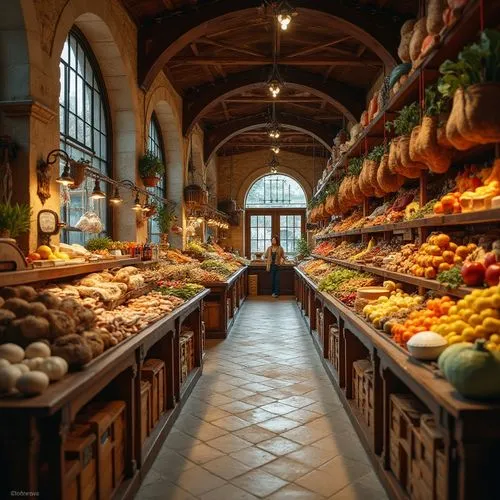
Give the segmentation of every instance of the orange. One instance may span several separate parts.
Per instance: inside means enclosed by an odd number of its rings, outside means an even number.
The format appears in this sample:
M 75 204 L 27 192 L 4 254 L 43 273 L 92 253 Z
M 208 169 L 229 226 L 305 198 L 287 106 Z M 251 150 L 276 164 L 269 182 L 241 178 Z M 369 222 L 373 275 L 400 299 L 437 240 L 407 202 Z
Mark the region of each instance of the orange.
M 455 255 L 454 260 L 454 264 L 458 264 L 459 265 L 463 263 L 463 258 L 457 255 Z
M 469 252 L 469 250 L 467 246 L 461 245 L 462 246 L 458 246 L 455 252 L 455 254 L 464 259 L 468 256 Z
M 435 214 L 443 214 L 444 211 L 443 206 L 441 202 L 438 202 L 434 204 L 433 210 Z
M 456 243 L 452 242 L 450 242 L 449 245 L 449 250 L 455 252 L 456 252 L 458 245 Z
M 442 250 L 441 249 L 438 245 L 431 245 L 429 248 L 429 253 L 434 256 L 438 256 L 441 255 Z
M 469 243 L 467 246 L 468 251 L 471 252 L 477 249 L 477 245 L 473 243 Z
M 429 279 L 434 279 L 436 276 L 436 272 L 434 268 L 432 267 L 427 267 L 425 270 L 425 277 Z
M 441 248 L 447 248 L 451 240 L 449 236 L 445 234 L 441 233 L 443 234 L 439 234 L 436 238 L 436 244 Z
M 432 266 L 436 268 L 438 268 L 440 264 L 444 262 L 444 260 L 442 256 L 434 256 L 432 259 Z
M 445 262 L 439 265 L 438 272 L 441 273 L 441 272 L 450 270 L 451 266 L 449 263 Z
M 452 252 L 448 250 L 447 250 L 442 253 L 442 257 L 445 263 L 452 264 L 454 260 L 455 254 Z

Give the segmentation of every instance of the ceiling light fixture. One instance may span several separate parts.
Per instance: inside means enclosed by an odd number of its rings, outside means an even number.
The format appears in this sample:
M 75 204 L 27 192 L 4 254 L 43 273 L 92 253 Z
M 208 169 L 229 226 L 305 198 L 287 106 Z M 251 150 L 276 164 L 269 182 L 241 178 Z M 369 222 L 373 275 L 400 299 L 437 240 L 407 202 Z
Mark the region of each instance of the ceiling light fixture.
M 274 143 L 272 143 L 270 148 L 273 153 L 278 154 L 280 153 L 280 145 L 276 142 Z
M 273 156 L 268 165 L 271 174 L 277 174 L 278 170 L 278 169 L 280 165 L 279 161 L 275 155 L 273 153 Z
M 100 187 L 100 183 L 98 178 L 96 178 L 94 188 L 91 195 L 90 194 L 90 198 L 95 199 L 102 199 L 106 197 L 106 194 L 102 191 Z
M 140 203 L 139 194 L 140 193 L 136 192 L 136 196 L 134 201 L 134 205 L 132 206 L 132 210 L 137 211 L 142 211 L 142 204 Z

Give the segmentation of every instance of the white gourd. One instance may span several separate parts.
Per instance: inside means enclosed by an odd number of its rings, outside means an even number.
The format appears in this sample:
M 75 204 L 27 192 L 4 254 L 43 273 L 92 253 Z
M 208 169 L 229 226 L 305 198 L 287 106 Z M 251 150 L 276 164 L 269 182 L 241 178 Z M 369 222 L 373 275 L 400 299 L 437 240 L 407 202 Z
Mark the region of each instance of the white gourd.
M 0 345 L 0 358 L 6 359 L 11 363 L 19 363 L 25 358 L 24 351 L 21 347 L 16 344 L 11 343 L 8 343 Z
M 27 373 L 31 370 L 30 369 L 26 364 L 22 363 L 18 363 L 16 364 L 10 365 L 17 368 L 20 370 L 22 374 Z
M 25 395 L 34 396 L 43 393 L 49 385 L 50 381 L 48 376 L 44 373 L 40 371 L 33 371 L 23 375 L 17 379 L 16 387 L 19 391 Z
M 0 358 L 0 368 L 7 367 L 5 366 L 10 366 L 11 363 L 6 359 Z
M 22 360 L 22 364 L 26 365 L 29 369 L 30 371 L 34 371 L 38 369 L 38 366 L 42 363 L 45 358 L 39 357 L 34 357 L 36 358 L 26 359 Z
M 37 369 L 38 370 L 46 374 L 49 378 L 51 382 L 59 380 L 67 373 L 68 367 L 67 362 L 62 358 L 54 356 L 44 359 L 39 365 Z
M 50 347 L 44 342 L 35 342 L 30 344 L 26 348 L 25 353 L 25 357 L 30 359 L 38 357 L 45 358 L 50 357 L 51 353 Z
M 8 366 L 0 368 L 0 392 L 7 392 L 11 390 L 15 387 L 17 381 L 22 374 L 19 368 L 11 365 L 12 366 Z

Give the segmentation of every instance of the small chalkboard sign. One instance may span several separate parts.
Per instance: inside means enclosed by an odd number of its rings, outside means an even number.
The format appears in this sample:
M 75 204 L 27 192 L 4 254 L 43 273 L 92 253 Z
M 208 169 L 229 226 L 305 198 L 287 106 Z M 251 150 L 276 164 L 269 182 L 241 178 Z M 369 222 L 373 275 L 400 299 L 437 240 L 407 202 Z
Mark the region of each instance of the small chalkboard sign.
M 58 233 L 61 226 L 59 222 L 59 218 L 58 214 L 54 211 L 45 209 L 39 211 L 37 221 L 38 219 L 38 238 L 41 244 L 48 245 L 50 242 L 50 237 Z

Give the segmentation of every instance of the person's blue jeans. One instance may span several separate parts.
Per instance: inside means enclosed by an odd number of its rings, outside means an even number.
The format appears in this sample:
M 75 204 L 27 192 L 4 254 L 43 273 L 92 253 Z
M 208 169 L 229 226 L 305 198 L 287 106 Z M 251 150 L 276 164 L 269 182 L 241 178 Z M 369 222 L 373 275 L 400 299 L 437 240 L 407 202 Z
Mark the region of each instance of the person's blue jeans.
M 280 290 L 279 275 L 279 268 L 277 265 L 273 264 L 271 265 L 272 285 L 272 293 L 278 295 L 279 295 Z

